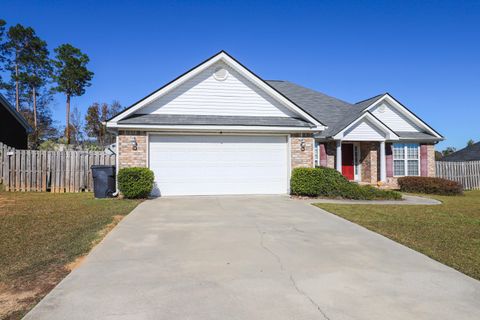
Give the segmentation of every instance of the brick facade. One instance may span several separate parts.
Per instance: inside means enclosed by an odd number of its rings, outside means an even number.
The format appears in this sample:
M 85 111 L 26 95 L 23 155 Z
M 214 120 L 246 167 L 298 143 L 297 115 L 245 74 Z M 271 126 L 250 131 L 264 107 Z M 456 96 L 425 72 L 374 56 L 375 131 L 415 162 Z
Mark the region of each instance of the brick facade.
M 118 138 L 118 162 L 119 168 L 132 167 L 147 167 L 148 162 L 147 155 L 148 146 L 146 132 L 140 131 L 120 131 Z M 360 146 L 361 160 L 361 183 L 377 184 L 380 176 L 379 142 L 361 142 Z M 299 135 L 291 135 L 290 145 L 291 151 L 291 167 L 314 167 L 315 143 L 314 138 L 310 135 Z M 335 168 L 336 142 L 331 141 L 324 142 L 327 160 L 326 165 L 330 168 Z M 435 177 L 435 146 L 432 144 L 428 144 L 427 149 L 428 177 Z M 396 177 L 387 177 L 386 187 L 396 188 L 398 186 Z M 137 144 L 137 149 L 133 151 L 132 140 L 134 137 Z M 302 140 L 304 144 L 302 149 Z
M 120 131 L 118 137 L 118 161 L 119 169 L 127 167 L 147 167 L 147 136 L 145 132 L 139 131 Z M 137 149 L 133 150 L 132 140 L 134 137 L 137 144 Z
M 361 154 L 362 182 L 373 184 L 377 184 L 380 179 L 380 174 L 379 170 L 380 166 L 379 151 L 379 143 L 375 142 L 361 142 Z M 435 147 L 432 143 L 427 145 L 427 157 L 426 161 L 427 167 L 427 177 L 436 177 L 435 160 Z M 383 187 L 392 188 L 398 188 L 398 177 L 387 177 L 387 180 Z M 423 162 L 421 159 L 421 163 Z
M 327 163 L 327 167 L 330 168 L 335 168 L 335 161 L 336 147 L 336 143 L 334 142 L 328 142 L 327 144 L 326 142 L 326 147 Z
M 290 143 L 291 151 L 291 165 L 292 169 L 299 167 L 314 167 L 314 159 L 315 145 L 314 138 L 309 135 L 292 135 Z M 302 149 L 302 140 L 305 146 Z

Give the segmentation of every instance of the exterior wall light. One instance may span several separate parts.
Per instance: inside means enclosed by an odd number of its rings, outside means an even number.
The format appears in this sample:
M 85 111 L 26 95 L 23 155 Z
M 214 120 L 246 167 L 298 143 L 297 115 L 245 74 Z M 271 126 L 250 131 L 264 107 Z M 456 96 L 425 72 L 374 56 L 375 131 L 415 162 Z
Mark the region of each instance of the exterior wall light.
M 132 149 L 133 150 L 135 150 L 136 152 L 138 144 L 135 137 L 132 137 L 130 143 L 131 141 Z
M 306 140 L 302 138 L 300 141 L 300 145 L 301 151 L 305 151 L 305 145 L 306 147 L 305 141 Z

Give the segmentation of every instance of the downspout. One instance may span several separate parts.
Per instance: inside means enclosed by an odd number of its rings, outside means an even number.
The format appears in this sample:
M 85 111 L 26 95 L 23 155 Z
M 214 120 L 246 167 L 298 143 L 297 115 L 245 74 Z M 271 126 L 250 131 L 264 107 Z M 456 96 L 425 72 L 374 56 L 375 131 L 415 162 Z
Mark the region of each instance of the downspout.
M 110 151 L 115 154 L 115 187 L 116 191 L 112 194 L 113 197 L 117 197 L 120 193 L 119 189 L 118 188 L 118 175 L 119 167 L 118 169 L 119 159 L 119 151 L 118 153 L 119 148 L 118 141 L 119 143 L 118 131 L 116 130 L 111 130 L 109 131 L 115 134 L 115 150 L 113 150 L 109 148 Z M 107 122 L 102 122 L 102 123 L 107 129 L 108 130 L 107 126 Z
M 118 170 L 119 157 L 118 152 L 119 148 L 118 141 L 119 143 L 118 132 L 116 132 L 116 139 L 115 148 L 115 152 L 114 152 L 116 157 L 115 160 L 115 166 L 116 170 L 115 181 L 116 190 L 112 195 L 113 197 L 117 197 L 119 194 L 120 193 L 118 187 Z

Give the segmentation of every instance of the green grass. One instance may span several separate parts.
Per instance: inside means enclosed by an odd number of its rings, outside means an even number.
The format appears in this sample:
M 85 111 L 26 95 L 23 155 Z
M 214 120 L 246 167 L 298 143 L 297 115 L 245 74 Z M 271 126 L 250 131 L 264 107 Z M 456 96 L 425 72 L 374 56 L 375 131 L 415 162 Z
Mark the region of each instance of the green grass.
M 12 193 L 0 192 L 0 294 L 6 294 L 14 300 L 16 296 L 28 295 L 27 303 L 17 302 L 19 310 L 0 310 L 0 318 L 17 319 L 69 272 L 66 265 L 72 262 L 78 257 L 86 254 L 99 239 L 105 235 L 105 230 L 111 227 L 113 223 L 136 207 L 140 201 L 136 200 L 94 199 L 91 193 L 52 194 L 48 193 Z
M 314 204 L 319 207 L 394 240 L 458 270 L 472 277 L 480 280 L 480 191 L 469 191 L 463 196 L 429 196 L 444 202 L 440 205 L 432 206 L 385 205 L 366 205 Z

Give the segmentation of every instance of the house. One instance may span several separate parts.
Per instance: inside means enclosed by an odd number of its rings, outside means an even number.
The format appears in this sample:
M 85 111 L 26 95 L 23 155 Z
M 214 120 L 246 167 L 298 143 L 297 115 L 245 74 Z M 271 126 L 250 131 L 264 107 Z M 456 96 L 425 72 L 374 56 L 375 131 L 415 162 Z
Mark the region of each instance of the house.
M 221 51 L 131 106 L 108 121 L 107 128 L 116 134 L 118 147 L 117 168 L 140 166 L 151 168 L 155 175 L 155 195 L 267 194 L 289 193 L 289 179 L 292 168 L 322 166 L 335 168 L 350 180 L 361 183 L 395 185 L 397 177 L 409 175 L 422 176 L 435 176 L 434 145 L 443 138 L 440 134 L 389 94 L 385 93 L 354 104 L 349 103 L 287 81 L 265 81 L 225 52 Z
M 19 149 L 28 149 L 28 134 L 32 132 L 32 129 L 28 123 L 22 115 L 0 94 L 0 142 L 1 142 L 11 147 Z
M 480 142 L 478 142 L 473 144 L 455 152 L 449 155 L 442 158 L 441 161 L 480 161 Z

